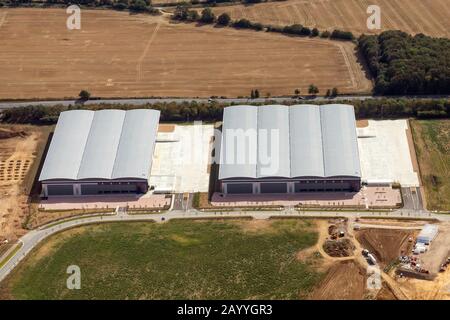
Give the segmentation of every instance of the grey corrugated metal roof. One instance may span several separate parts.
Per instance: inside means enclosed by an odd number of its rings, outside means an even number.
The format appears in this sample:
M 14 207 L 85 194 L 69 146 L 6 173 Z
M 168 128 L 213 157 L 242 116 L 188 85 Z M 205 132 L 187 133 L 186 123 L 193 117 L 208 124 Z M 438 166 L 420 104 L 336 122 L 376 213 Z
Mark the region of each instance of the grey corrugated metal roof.
M 232 177 L 237 177 L 256 178 L 257 148 L 257 109 L 253 106 L 232 106 L 224 109 L 221 145 L 219 179 L 224 179 Z M 238 150 L 239 146 L 244 146 L 243 150 Z M 241 140 L 235 135 L 242 135 Z M 246 134 L 248 139 L 242 139 Z
M 257 177 L 268 177 L 272 176 L 285 177 L 290 177 L 289 124 L 289 111 L 288 107 L 280 105 L 268 105 L 266 106 L 257 107 L 258 113 L 258 154 Z
M 78 172 L 77 179 L 87 179 L 91 178 L 110 179 L 113 168 L 122 130 L 122 126 L 126 112 L 122 110 L 103 110 L 95 112 L 87 141 L 84 150 L 82 161 Z
M 44 180 L 53 179 L 57 177 L 63 179 L 76 179 L 81 163 L 86 143 L 89 133 L 94 115 L 94 111 L 82 110 L 75 110 L 61 113 L 56 126 L 39 179 L 40 181 Z
M 41 181 L 53 179 L 68 179 L 72 180 L 85 179 L 91 179 L 142 178 L 146 179 L 150 171 L 160 112 L 156 110 L 132 110 L 128 111 L 114 110 L 90 111 L 84 110 L 61 112 L 39 179 Z
M 262 165 L 258 160 L 258 166 L 252 163 L 240 164 L 224 163 L 223 159 L 226 158 L 229 150 L 224 147 L 228 141 L 222 134 L 221 162 L 219 173 L 219 179 L 236 178 L 249 178 L 282 177 L 290 178 L 301 177 L 319 177 L 348 176 L 361 177 L 357 143 L 356 124 L 353 105 L 318 105 L 297 105 L 290 107 L 277 105 L 260 107 L 252 106 L 236 106 L 225 108 L 223 122 L 223 130 L 232 129 L 248 130 L 250 128 L 258 132 L 258 141 L 247 146 L 245 152 L 260 153 L 259 149 L 264 142 L 260 140 L 259 129 L 278 129 L 280 138 L 278 165 L 273 163 L 270 164 L 278 169 L 272 174 L 263 174 Z M 240 155 L 234 148 L 233 156 Z
M 150 173 L 152 159 L 160 115 L 160 111 L 154 110 L 145 110 L 139 109 L 127 111 L 124 120 L 121 137 L 115 162 L 112 178 L 116 179 L 120 178 L 135 177 L 146 178 Z
M 353 106 L 349 105 L 331 104 L 321 106 L 320 110 L 321 114 L 322 134 L 325 175 L 326 177 L 337 176 L 361 176 L 360 166 L 357 142 L 356 123 Z
M 323 177 L 324 173 L 322 140 L 320 116 L 320 107 L 313 105 L 296 105 L 290 107 L 290 120 L 289 124 L 290 128 L 291 177 L 310 176 Z

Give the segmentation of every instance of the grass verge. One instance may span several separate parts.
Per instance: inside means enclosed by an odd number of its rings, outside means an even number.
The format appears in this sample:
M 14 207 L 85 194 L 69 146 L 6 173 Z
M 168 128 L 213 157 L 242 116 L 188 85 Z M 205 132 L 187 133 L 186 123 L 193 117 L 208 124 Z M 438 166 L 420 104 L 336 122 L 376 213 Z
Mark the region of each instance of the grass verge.
M 1 261 L 0 262 L 0 268 L 2 268 L 17 252 L 22 246 L 23 245 L 22 242 L 19 242 L 13 250 Z
M 411 120 L 411 125 L 415 147 L 418 159 L 419 167 L 427 203 L 427 209 L 446 211 L 450 210 L 450 119 L 443 119 L 441 120 Z

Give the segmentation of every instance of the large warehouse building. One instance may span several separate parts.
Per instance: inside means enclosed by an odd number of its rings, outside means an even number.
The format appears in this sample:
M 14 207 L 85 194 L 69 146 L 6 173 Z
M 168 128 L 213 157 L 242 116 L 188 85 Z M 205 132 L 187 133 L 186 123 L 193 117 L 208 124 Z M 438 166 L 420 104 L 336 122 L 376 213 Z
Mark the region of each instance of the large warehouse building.
M 74 110 L 61 113 L 39 178 L 42 185 L 43 196 L 95 195 L 108 194 L 145 193 L 148 189 L 148 182 L 159 120 L 160 112 L 156 110 L 132 110 L 128 111 L 114 110 L 91 111 L 87 110 Z
M 233 194 L 288 193 L 322 191 L 359 191 L 361 182 L 361 172 L 358 152 L 356 124 L 353 106 L 332 104 L 323 106 L 307 105 L 284 106 L 280 105 L 254 106 L 234 106 L 226 108 L 224 112 L 220 153 L 219 180 L 223 194 Z

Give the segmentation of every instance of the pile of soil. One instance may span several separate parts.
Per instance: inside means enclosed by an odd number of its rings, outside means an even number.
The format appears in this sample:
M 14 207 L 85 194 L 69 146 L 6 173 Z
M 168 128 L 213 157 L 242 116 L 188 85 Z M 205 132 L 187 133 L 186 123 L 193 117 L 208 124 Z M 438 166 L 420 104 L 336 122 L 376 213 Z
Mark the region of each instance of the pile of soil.
M 17 137 L 26 137 L 27 135 L 28 134 L 24 131 L 17 131 L 8 129 L 0 128 L 0 139 L 7 139 Z
M 353 251 L 355 248 L 351 241 L 349 239 L 345 238 L 344 239 L 332 240 L 326 240 L 323 246 L 324 251 L 330 256 L 333 257 L 347 257 L 353 255 Z

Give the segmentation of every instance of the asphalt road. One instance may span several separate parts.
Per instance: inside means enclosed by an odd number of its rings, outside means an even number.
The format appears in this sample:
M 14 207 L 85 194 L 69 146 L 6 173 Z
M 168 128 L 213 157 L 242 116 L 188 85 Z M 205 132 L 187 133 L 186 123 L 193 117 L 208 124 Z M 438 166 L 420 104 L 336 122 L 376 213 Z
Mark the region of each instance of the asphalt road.
M 296 211 L 292 208 L 288 210 L 278 211 L 261 211 L 253 212 L 249 211 L 211 212 L 202 212 L 195 210 L 182 211 L 178 210 L 159 214 L 152 214 L 130 215 L 122 211 L 108 215 L 85 217 L 64 221 L 57 224 L 50 224 L 31 231 L 19 239 L 22 246 L 0 269 L 0 282 L 4 279 L 18 264 L 25 256 L 43 240 L 49 236 L 58 232 L 75 227 L 87 224 L 109 222 L 134 221 L 148 221 L 165 222 L 172 219 L 179 219 L 221 217 L 237 217 L 250 216 L 256 219 L 268 219 L 272 217 L 290 216 L 295 217 L 345 217 L 349 218 L 362 217 L 396 218 L 437 219 L 441 221 L 450 221 L 450 215 L 435 214 L 422 211 L 399 210 L 390 212 L 342 212 L 320 211 Z M 16 246 L 12 246 L 0 259 L 2 262 Z
M 404 203 L 403 208 L 405 209 L 418 210 L 422 210 L 423 208 L 423 204 L 421 195 L 420 190 L 420 188 L 411 188 L 407 187 L 409 188 L 402 188 L 402 195 Z
M 222 103 L 239 103 L 243 104 L 248 103 L 262 103 L 269 101 L 281 103 L 287 100 L 292 100 L 301 103 L 306 103 L 309 101 L 325 101 L 330 102 L 338 100 L 355 100 L 378 99 L 387 98 L 380 96 L 372 96 L 368 95 L 364 96 L 357 96 L 350 95 L 346 96 L 341 96 L 334 98 L 330 98 L 320 97 L 312 98 L 294 99 L 290 96 L 284 97 L 258 98 L 259 99 L 237 98 L 212 99 L 204 98 L 147 98 L 125 99 L 107 99 L 89 100 L 83 103 L 85 105 L 106 103 L 104 104 L 117 104 L 140 105 L 151 104 L 160 102 L 171 103 L 171 102 L 180 103 L 188 101 L 194 101 L 200 103 L 208 102 L 213 100 Z M 47 106 L 62 105 L 67 106 L 79 104 L 81 103 L 76 100 L 66 100 L 44 101 L 35 100 L 37 101 L 27 101 L 21 102 L 17 101 L 7 102 L 0 102 L 0 109 L 14 108 L 23 107 L 31 105 L 40 105 Z M 449 98 L 450 96 L 440 96 L 429 95 L 425 96 L 396 96 L 392 98 L 420 99 L 436 99 Z

